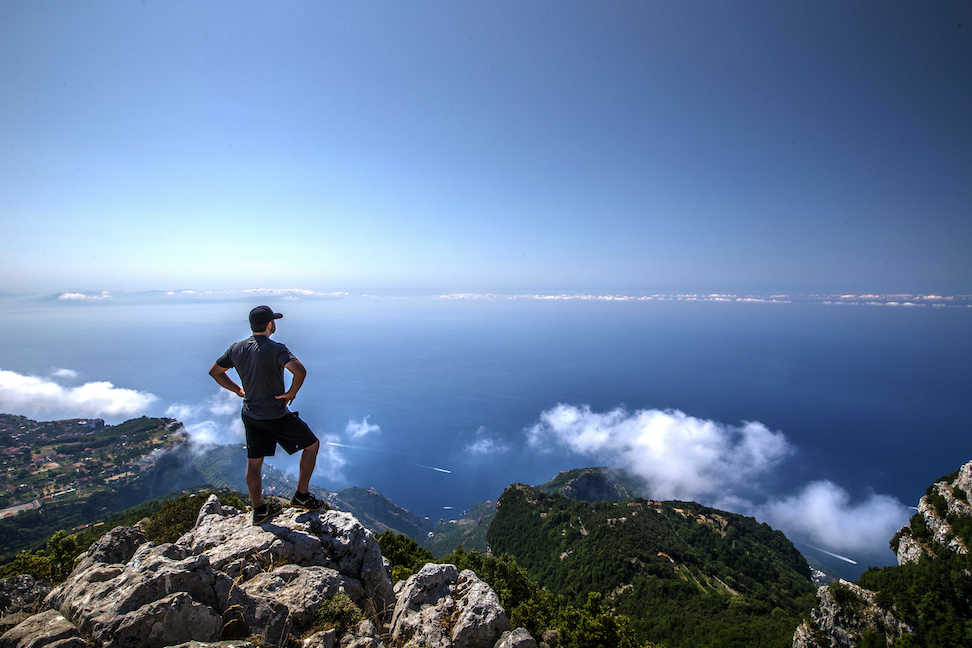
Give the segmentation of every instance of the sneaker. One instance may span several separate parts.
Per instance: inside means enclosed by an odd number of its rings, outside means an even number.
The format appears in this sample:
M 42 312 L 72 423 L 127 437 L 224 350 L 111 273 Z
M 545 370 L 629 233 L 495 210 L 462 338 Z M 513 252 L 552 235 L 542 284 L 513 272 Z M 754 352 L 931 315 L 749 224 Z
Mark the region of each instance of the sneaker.
M 324 502 L 318 499 L 308 492 L 305 494 L 296 493 L 290 501 L 291 506 L 300 508 L 311 511 L 323 509 L 327 509 L 327 504 Z
M 263 505 L 254 508 L 252 512 L 252 525 L 259 525 L 267 521 L 280 511 L 282 507 L 280 505 L 276 500 L 272 499 L 265 501 Z

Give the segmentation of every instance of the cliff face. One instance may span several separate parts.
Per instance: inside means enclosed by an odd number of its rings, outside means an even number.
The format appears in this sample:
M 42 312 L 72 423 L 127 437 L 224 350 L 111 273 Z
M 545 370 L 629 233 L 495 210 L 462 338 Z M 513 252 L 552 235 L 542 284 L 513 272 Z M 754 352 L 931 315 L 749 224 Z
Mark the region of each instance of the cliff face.
M 817 606 L 794 633 L 793 648 L 842 648 L 863 645 L 882 646 L 967 645 L 972 636 L 972 570 L 968 548 L 972 538 L 972 507 L 969 503 L 969 495 L 972 491 L 972 461 L 953 473 L 933 483 L 919 502 L 918 511 L 893 537 L 890 544 L 897 557 L 898 567 L 870 570 L 862 576 L 861 583 L 871 589 L 843 581 L 817 589 Z
M 469 569 L 460 573 L 451 565 L 430 565 L 393 589 L 388 568 L 373 534 L 348 513 L 338 511 L 312 512 L 288 508 L 260 526 L 251 526 L 248 515 L 223 504 L 213 495 L 201 509 L 194 527 L 173 543 L 157 544 L 147 541 L 140 527 L 116 527 L 81 555 L 69 579 L 45 596 L 38 612 L 0 635 L 0 648 L 56 645 L 62 648 L 156 648 L 196 645 L 187 642 L 218 642 L 225 647 L 278 646 L 309 648 L 377 648 L 421 645 L 436 648 L 491 648 L 510 645 L 509 621 L 494 591 Z
M 972 492 L 972 460 L 955 472 L 932 484 L 919 501 L 918 512 L 907 525 L 898 531 L 891 542 L 899 565 L 917 562 L 923 556 L 936 557 L 948 552 L 959 554 L 968 554 L 969 539 L 964 532 L 972 516 L 972 506 L 969 502 L 969 497 Z

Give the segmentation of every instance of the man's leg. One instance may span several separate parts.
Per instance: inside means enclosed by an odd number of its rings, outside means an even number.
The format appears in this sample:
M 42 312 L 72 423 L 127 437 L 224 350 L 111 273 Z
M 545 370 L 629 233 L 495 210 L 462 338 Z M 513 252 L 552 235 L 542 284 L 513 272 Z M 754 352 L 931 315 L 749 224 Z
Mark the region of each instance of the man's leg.
M 248 458 L 246 470 L 246 481 L 250 496 L 252 507 L 257 508 L 263 504 L 262 491 L 262 469 L 263 457 L 257 458 Z
M 299 476 L 297 488 L 298 492 L 303 493 L 307 493 L 309 489 L 309 482 L 316 464 L 316 459 L 319 448 L 319 441 L 315 441 L 313 444 L 304 448 L 301 456 L 299 468 Z

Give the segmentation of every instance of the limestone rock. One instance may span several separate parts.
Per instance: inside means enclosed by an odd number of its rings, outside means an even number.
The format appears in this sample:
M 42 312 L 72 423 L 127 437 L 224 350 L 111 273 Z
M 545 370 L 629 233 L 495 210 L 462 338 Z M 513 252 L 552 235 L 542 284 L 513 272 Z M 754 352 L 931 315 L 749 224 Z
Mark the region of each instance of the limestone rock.
M 144 531 L 139 527 L 124 527 L 120 526 L 112 529 L 89 547 L 87 551 L 80 555 L 77 560 L 74 571 L 81 571 L 96 563 L 111 564 L 124 564 L 130 559 L 139 546 L 147 542 Z
M 394 592 L 383 562 L 379 546 L 373 534 L 348 513 L 333 510 L 308 512 L 297 509 L 286 509 L 262 525 L 252 526 L 247 515 L 229 507 L 222 507 L 213 495 L 200 511 L 195 527 L 177 541 L 177 545 L 191 555 L 206 555 L 215 569 L 225 572 L 229 577 L 246 579 L 279 565 L 290 564 L 306 567 L 317 566 L 328 567 L 360 582 L 367 597 L 372 600 L 379 613 L 395 604 Z
M 211 607 L 198 602 L 186 592 L 176 592 L 143 606 L 132 613 L 122 615 L 113 620 L 107 633 L 103 631 L 97 634 L 104 648 L 137 648 L 151 646 L 162 646 L 193 639 L 218 640 L 223 618 Z
M 537 648 L 537 642 L 529 633 L 525 628 L 520 627 L 510 631 L 504 631 L 493 648 Z
M 325 600 L 340 592 L 344 593 L 360 607 L 367 605 L 368 600 L 360 583 L 354 579 L 342 575 L 335 570 L 319 566 L 303 567 L 296 565 L 284 565 L 271 572 L 261 573 L 226 592 L 223 609 L 238 605 L 250 633 L 262 635 L 267 641 L 282 643 L 287 634 L 295 631 L 299 633 L 313 624 L 318 606 Z
M 10 614 L 22 611 L 34 612 L 49 592 L 51 588 L 47 581 L 37 580 L 26 574 L 0 579 L 0 613 Z
M 303 641 L 302 648 L 335 648 L 337 640 L 336 634 L 336 630 L 332 628 L 326 631 L 320 631 L 313 634 Z
M 920 544 L 911 536 L 910 532 L 899 534 L 898 548 L 896 554 L 897 564 L 902 565 L 918 561 L 925 553 Z
M 193 640 L 175 645 L 165 647 L 168 648 L 259 648 L 259 645 L 246 640 L 228 640 L 213 642 L 201 642 Z
M 213 642 L 201 642 L 193 640 L 175 645 L 165 647 L 168 648 L 259 648 L 259 645 L 246 640 L 228 640 Z
M 371 621 L 366 619 L 362 621 L 350 632 L 344 634 L 339 643 L 340 648 L 385 648 L 385 644 L 381 641 L 375 626 Z
M 883 629 L 889 647 L 903 634 L 913 632 L 910 627 L 895 617 L 892 610 L 881 609 L 875 602 L 876 593 L 840 579 L 836 584 L 817 588 L 817 606 L 811 610 L 809 621 L 805 621 L 797 628 L 793 638 L 792 648 L 854 648 L 860 643 L 862 634 L 869 630 Z
M 21 623 L 0 635 L 0 648 L 85 648 L 86 644 L 81 637 L 76 627 L 62 615 L 53 609 L 29 617 Z
M 205 555 L 185 557 L 170 544 L 156 546 L 142 545 L 126 565 L 110 565 L 95 563 L 82 570 L 75 570 L 67 582 L 52 591 L 45 600 L 48 606 L 56 609 L 107 648 L 118 646 L 163 646 L 193 639 L 208 641 L 217 639 L 222 625 L 221 616 L 214 608 L 216 604 L 215 586 L 218 580 Z
M 460 574 L 454 566 L 429 563 L 405 582 L 398 591 L 398 598 L 391 624 L 392 641 L 397 645 L 412 646 L 426 646 L 430 648 L 491 648 L 503 632 L 509 628 L 509 621 L 494 591 L 470 570 L 465 570 Z
M 470 570 L 464 570 L 459 576 L 455 593 L 458 599 L 460 613 L 451 634 L 452 640 L 458 648 L 491 648 L 499 636 L 510 627 L 508 618 L 499 601 L 498 597 L 491 587 L 481 580 Z
M 902 527 L 895 536 L 898 543 L 896 554 L 898 565 L 916 562 L 923 555 L 934 557 L 944 550 L 960 554 L 967 554 L 969 550 L 964 540 L 956 535 L 948 521 L 950 516 L 972 517 L 972 505 L 969 500 L 972 496 L 972 462 L 968 462 L 960 468 L 955 478 L 950 482 L 943 480 L 932 485 L 931 490 L 937 501 L 937 505 L 927 494 L 922 496 L 918 505 L 918 511 L 931 535 L 931 540 L 919 541 L 909 524 Z M 940 509 L 943 501 L 945 510 Z

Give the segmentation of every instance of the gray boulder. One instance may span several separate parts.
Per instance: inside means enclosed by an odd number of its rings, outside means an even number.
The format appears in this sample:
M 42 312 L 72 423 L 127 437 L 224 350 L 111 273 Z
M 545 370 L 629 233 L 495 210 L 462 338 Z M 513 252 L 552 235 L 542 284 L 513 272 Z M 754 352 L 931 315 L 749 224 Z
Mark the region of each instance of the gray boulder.
M 125 565 L 94 563 L 82 570 L 75 570 L 67 582 L 52 591 L 46 599 L 47 606 L 56 609 L 107 648 L 118 646 L 162 646 L 189 640 L 213 641 L 219 638 L 222 616 L 215 609 L 217 603 L 215 589 L 218 579 L 205 556 L 183 556 L 171 543 L 157 546 L 142 545 Z
M 337 632 L 333 628 L 326 631 L 320 631 L 313 634 L 305 639 L 302 644 L 302 648 L 334 648 L 337 643 Z
M 504 631 L 493 648 L 537 648 L 537 642 L 529 633 L 525 628 L 520 627 L 510 631 Z
M 246 640 L 228 640 L 213 642 L 200 642 L 194 640 L 166 647 L 167 648 L 260 648 L 259 644 L 253 643 Z
M 849 582 L 841 580 L 836 583 L 818 588 L 817 593 L 817 606 L 811 610 L 809 617 L 799 625 L 794 634 L 792 644 L 793 648 L 853 648 L 859 645 L 862 635 L 869 630 L 880 629 L 885 635 L 889 646 L 904 634 L 911 633 L 912 628 L 895 617 L 893 611 L 880 608 L 876 603 L 876 593 Z M 844 603 L 839 603 L 835 594 L 837 587 L 846 589 L 840 598 Z
M 494 591 L 468 569 L 459 574 L 455 566 L 428 563 L 398 589 L 398 598 L 391 624 L 392 641 L 397 645 L 410 646 L 425 646 L 429 648 L 492 648 L 503 632 L 509 629 L 509 621 Z
M 112 529 L 89 547 L 87 551 L 80 555 L 76 562 L 74 572 L 81 571 L 96 563 L 107 564 L 124 564 L 131 558 L 139 546 L 147 542 L 144 531 L 139 527 L 124 527 L 120 526 Z
M 510 627 L 509 620 L 499 601 L 498 597 L 491 587 L 481 580 L 470 570 L 464 570 L 459 576 L 454 594 L 458 601 L 459 614 L 451 633 L 452 640 L 458 648 L 491 648 L 500 635 Z
M 282 643 L 289 633 L 299 633 L 313 625 L 317 609 L 322 602 L 340 592 L 345 594 L 360 607 L 368 600 L 360 583 L 330 568 L 318 566 L 303 567 L 296 565 L 285 565 L 270 572 L 261 573 L 237 586 L 232 586 L 225 595 L 222 609 L 239 609 L 250 633 L 262 635 L 268 642 Z M 217 586 L 217 591 L 226 585 Z
M 0 648 L 86 648 L 86 644 L 75 626 L 62 615 L 53 609 L 31 616 L 19 624 L 0 635 Z
M 350 514 L 338 511 L 303 511 L 299 509 L 286 509 L 264 524 L 257 526 L 250 525 L 249 516 L 229 507 L 220 506 L 215 497 L 211 497 L 201 510 L 195 527 L 177 541 L 176 545 L 190 555 L 207 555 L 213 568 L 221 571 L 231 578 L 247 580 L 262 572 L 271 571 L 277 566 L 288 564 L 304 567 L 327 567 L 359 582 L 369 603 L 378 615 L 387 617 L 394 605 L 395 597 L 376 538 Z
M 23 611 L 34 613 L 50 591 L 51 587 L 46 581 L 38 580 L 26 574 L 0 579 L 0 614 L 11 614 Z
M 340 648 L 385 648 L 385 644 L 380 640 L 376 626 L 369 620 L 363 620 L 350 632 L 345 633 L 341 638 L 339 644 Z

